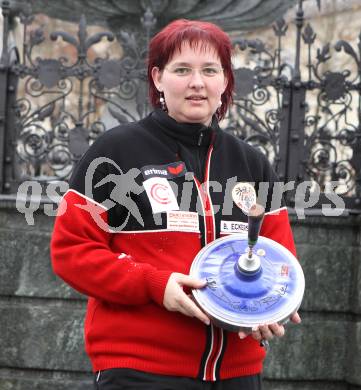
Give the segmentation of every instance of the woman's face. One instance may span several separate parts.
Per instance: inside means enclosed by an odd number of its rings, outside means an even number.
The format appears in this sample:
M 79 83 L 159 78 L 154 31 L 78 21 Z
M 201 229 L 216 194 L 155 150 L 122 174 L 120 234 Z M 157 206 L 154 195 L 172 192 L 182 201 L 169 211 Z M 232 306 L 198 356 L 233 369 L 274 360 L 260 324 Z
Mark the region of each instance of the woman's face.
M 156 66 L 152 71 L 152 75 L 154 83 L 159 92 L 163 92 L 169 115 L 178 122 L 189 122 L 202 123 L 209 126 L 212 116 L 220 105 L 221 95 L 225 90 L 227 83 L 217 52 L 210 46 L 203 46 L 200 44 L 195 47 L 190 47 L 189 43 L 183 43 L 181 50 L 176 52 L 161 72 Z

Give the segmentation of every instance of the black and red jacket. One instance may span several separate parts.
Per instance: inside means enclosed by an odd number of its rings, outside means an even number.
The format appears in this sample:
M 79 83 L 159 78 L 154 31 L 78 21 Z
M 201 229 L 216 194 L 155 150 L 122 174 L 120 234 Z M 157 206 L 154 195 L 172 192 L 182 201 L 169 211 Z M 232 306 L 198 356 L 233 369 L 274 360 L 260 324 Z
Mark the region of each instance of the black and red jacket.
M 158 109 L 140 122 L 113 128 L 97 139 L 77 165 L 70 183 L 70 189 L 65 195 L 60 205 L 51 242 L 51 252 L 54 271 L 70 285 L 89 297 L 85 326 L 86 349 L 95 371 L 123 367 L 159 374 L 194 377 L 210 381 L 260 373 L 265 355 L 264 349 L 251 337 L 240 340 L 237 335 L 203 323 L 180 313 L 167 311 L 163 305 L 164 290 L 172 272 L 188 274 L 193 259 L 203 246 L 226 233 L 221 227 L 226 222 L 230 234 L 236 231 L 247 222 L 247 216 L 232 202 L 231 191 L 237 182 L 253 182 L 257 191 L 260 182 L 270 183 L 269 198 L 263 196 L 267 211 L 262 227 L 261 234 L 277 241 L 295 253 L 294 245 L 286 207 L 271 211 L 272 189 L 276 177 L 265 157 L 249 145 L 220 129 L 215 120 L 209 128 L 199 124 L 180 124 Z

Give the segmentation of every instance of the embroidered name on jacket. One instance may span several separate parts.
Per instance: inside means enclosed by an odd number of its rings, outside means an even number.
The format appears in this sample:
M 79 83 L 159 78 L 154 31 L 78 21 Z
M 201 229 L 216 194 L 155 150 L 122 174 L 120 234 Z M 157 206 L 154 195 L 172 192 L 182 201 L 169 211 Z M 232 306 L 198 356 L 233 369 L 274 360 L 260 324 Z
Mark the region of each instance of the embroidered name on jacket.
M 153 177 L 163 177 L 167 179 L 170 179 L 178 177 L 184 176 L 187 171 L 185 163 L 181 161 L 177 161 L 169 164 L 161 165 L 148 165 L 141 168 L 141 171 L 145 180 Z
M 221 233 L 229 234 L 234 233 L 247 233 L 248 231 L 248 223 L 236 221 L 223 221 L 222 219 L 221 224 L 221 230 L 220 228 Z

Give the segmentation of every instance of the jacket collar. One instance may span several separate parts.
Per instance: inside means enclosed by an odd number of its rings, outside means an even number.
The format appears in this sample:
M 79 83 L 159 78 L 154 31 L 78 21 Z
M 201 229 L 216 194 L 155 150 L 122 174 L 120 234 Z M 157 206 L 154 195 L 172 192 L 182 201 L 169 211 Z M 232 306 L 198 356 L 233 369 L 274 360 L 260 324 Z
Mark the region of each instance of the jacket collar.
M 179 123 L 162 110 L 157 108 L 151 115 L 152 119 L 156 122 L 163 132 L 174 139 L 188 145 L 201 146 L 209 146 L 212 140 L 212 138 L 218 134 L 220 130 L 217 119 L 214 115 L 210 127 L 200 123 Z

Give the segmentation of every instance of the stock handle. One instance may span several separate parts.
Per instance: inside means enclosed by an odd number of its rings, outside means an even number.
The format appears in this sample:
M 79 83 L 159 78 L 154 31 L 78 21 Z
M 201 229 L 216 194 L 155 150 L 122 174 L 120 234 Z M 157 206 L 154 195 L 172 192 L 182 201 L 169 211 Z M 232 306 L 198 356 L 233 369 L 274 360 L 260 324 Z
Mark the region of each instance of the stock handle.
M 254 204 L 250 209 L 248 215 L 248 246 L 253 247 L 257 242 L 262 222 L 264 217 L 265 211 L 264 207 L 258 204 Z

